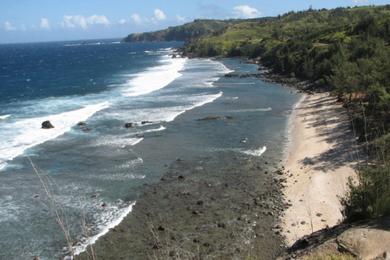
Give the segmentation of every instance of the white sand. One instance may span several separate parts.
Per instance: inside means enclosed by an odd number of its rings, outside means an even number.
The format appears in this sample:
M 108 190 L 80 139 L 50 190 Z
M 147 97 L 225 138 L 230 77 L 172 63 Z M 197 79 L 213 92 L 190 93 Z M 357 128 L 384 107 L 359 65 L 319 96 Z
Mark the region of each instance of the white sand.
M 338 224 L 342 219 L 340 198 L 346 194 L 348 178 L 356 176 L 352 167 L 357 158 L 354 149 L 354 139 L 352 134 L 349 130 L 348 118 L 345 113 L 346 112 L 338 102 L 326 92 L 321 94 L 307 95 L 297 107 L 292 118 L 292 138 L 285 166 L 287 173 L 287 185 L 284 191 L 286 201 L 293 205 L 286 210 L 282 220 L 283 234 L 288 245 L 292 245 L 296 240 L 315 231 Z

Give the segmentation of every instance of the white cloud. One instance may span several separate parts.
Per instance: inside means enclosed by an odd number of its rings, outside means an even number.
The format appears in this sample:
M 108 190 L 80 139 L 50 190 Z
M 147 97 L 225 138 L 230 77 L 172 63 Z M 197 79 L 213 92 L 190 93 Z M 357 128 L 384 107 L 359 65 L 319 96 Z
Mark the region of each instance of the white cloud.
M 162 10 L 157 8 L 157 9 L 154 10 L 154 19 L 158 20 L 156 21 L 161 21 L 166 19 L 166 15 L 165 14 Z
M 254 18 L 260 16 L 260 12 L 255 8 L 251 7 L 247 5 L 240 5 L 234 7 L 234 11 L 237 16 L 241 18 Z
M 10 31 L 14 31 L 18 29 L 14 26 L 8 21 L 7 20 L 4 24 L 3 28 L 5 29 L 3 30 Z
M 65 15 L 63 18 L 62 26 L 66 28 L 73 28 L 80 27 L 83 29 L 87 29 L 88 27 L 88 25 L 85 17 L 80 15 Z
M 81 15 L 65 15 L 63 18 L 62 26 L 66 28 L 77 28 L 79 27 L 85 30 L 90 26 L 93 25 L 102 25 L 106 26 L 110 25 L 110 22 L 106 16 L 102 15 L 94 15 L 87 17 L 85 17 Z
M 137 24 L 137 25 L 142 23 L 142 19 L 139 14 L 135 13 L 131 15 L 131 19 L 133 22 L 133 23 Z
M 125 19 L 120 19 L 119 21 L 118 19 L 118 24 L 123 25 L 127 23 L 127 20 Z
M 106 16 L 102 15 L 93 15 L 87 18 L 87 23 L 90 25 L 102 25 L 106 26 L 110 25 L 110 22 Z
M 368 3 L 368 0 L 351 0 L 356 4 L 363 4 Z
M 49 30 L 50 28 L 50 23 L 48 19 L 46 18 L 41 18 L 40 21 L 40 28 L 42 29 Z
M 176 15 L 176 20 L 179 22 L 185 22 L 187 19 L 185 17 L 178 15 Z

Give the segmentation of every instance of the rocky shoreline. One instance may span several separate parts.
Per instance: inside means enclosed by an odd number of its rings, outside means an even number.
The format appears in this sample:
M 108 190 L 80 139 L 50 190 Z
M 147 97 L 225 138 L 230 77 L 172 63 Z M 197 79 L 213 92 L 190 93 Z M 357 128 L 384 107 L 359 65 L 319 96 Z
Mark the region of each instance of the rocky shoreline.
M 282 233 L 280 218 L 282 213 L 292 205 L 285 201 L 282 192 L 288 179 L 280 160 L 275 158 L 245 156 L 232 152 L 218 152 L 212 157 L 199 158 L 192 161 L 177 160 L 171 164 L 159 182 L 147 186 L 129 215 L 116 227 L 75 259 L 93 259 L 93 254 L 100 259 L 204 259 L 242 259 L 247 257 L 254 258 L 275 259 L 285 254 L 287 249 Z M 226 74 L 225 77 L 254 77 L 265 81 L 294 87 L 305 92 L 310 84 L 271 73 L 260 66 L 258 74 Z M 229 120 L 229 117 L 216 118 L 209 116 L 198 120 L 202 121 L 217 120 Z
M 192 161 L 177 160 L 170 165 L 166 173 L 158 183 L 147 186 L 135 205 L 131 214 L 120 224 L 93 245 L 93 252 L 100 259 L 147 259 L 151 258 L 164 259 L 242 259 L 246 257 L 255 257 L 260 255 L 267 259 L 274 259 L 286 250 L 280 231 L 278 219 L 282 211 L 290 205 L 284 203 L 280 192 L 286 179 L 278 173 L 278 163 L 271 163 L 269 158 L 260 159 L 231 152 L 221 152 L 211 157 L 202 158 Z M 87 251 L 75 259 L 90 259 L 91 253 L 91 247 Z

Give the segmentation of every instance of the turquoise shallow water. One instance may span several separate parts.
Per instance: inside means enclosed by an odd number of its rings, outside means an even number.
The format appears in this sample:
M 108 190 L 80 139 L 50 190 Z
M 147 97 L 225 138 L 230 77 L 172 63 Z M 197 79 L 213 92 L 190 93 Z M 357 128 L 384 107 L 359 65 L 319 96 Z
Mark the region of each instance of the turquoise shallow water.
M 238 60 L 170 59 L 172 49 L 179 43 L 139 44 L 121 44 L 111 41 L 60 43 L 0 46 L 1 73 L 0 126 L 0 162 L 2 166 L 0 173 L 0 219 L 2 230 L 0 237 L 0 257 L 7 259 L 29 259 L 38 254 L 44 259 L 51 259 L 62 254 L 62 249 L 66 244 L 53 215 L 53 208 L 28 160 L 27 155 L 38 168 L 44 181 L 50 189 L 58 209 L 71 232 L 72 238 L 85 243 L 126 214 L 143 189 L 143 184 L 157 181 L 164 172 L 164 167 L 178 158 L 191 158 L 225 150 L 253 156 L 266 156 L 270 158 L 280 158 L 286 138 L 287 119 L 293 105 L 300 97 L 287 88 L 250 78 L 223 78 L 224 74 L 232 70 L 251 73 L 257 69 L 254 65 L 242 63 Z M 218 120 L 206 123 L 197 119 L 210 115 L 229 116 L 232 120 Z M 49 118 L 56 128 L 47 132 L 40 128 L 40 122 Z M 124 128 L 127 121 L 138 125 L 129 129 Z M 85 121 L 87 126 L 77 126 L 78 121 Z M 87 228 L 81 228 L 83 218 L 87 223 Z

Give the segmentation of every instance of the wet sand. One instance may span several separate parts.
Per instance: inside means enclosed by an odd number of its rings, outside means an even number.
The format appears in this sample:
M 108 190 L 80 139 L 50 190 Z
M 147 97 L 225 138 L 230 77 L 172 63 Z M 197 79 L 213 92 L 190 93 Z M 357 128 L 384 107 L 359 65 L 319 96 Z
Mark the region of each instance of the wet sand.
M 340 103 L 336 103 L 336 98 L 331 96 L 327 93 L 318 93 L 311 95 L 306 95 L 296 109 L 292 117 L 292 123 L 291 142 L 285 166 L 285 173 L 288 177 L 284 193 L 286 202 L 292 205 L 285 212 L 282 220 L 283 234 L 288 245 L 292 245 L 296 240 L 321 229 L 334 226 L 342 221 L 342 206 L 339 199 L 346 195 L 348 178 L 356 176 L 352 165 L 358 160 L 353 136 L 349 127 L 348 117 L 345 110 Z

